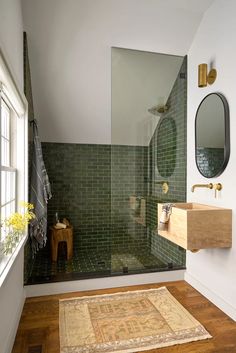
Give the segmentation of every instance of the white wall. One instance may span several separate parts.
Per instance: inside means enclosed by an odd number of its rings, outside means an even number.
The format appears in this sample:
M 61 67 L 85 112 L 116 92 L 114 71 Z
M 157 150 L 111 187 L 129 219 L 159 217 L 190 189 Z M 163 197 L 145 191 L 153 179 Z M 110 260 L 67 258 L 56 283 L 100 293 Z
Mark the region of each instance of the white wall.
M 112 46 L 178 55 L 183 56 L 187 53 L 204 10 L 213 0 L 192 0 L 69 0 L 23 0 L 24 24 L 28 34 L 30 59 L 35 110 L 36 116 L 40 121 L 40 128 L 41 140 L 50 142 L 87 143 L 107 144 L 111 142 L 111 50 Z
M 235 61 L 236 53 L 236 41 L 231 39 L 235 37 L 236 31 L 236 23 L 235 18 L 236 8 L 236 4 L 235 0 L 216 0 L 205 14 L 189 52 L 188 69 L 188 137 L 187 180 L 187 195 L 188 201 L 198 202 L 233 209 L 233 244 L 231 249 L 216 249 L 202 250 L 197 253 L 187 252 L 187 272 L 186 279 L 215 303 L 236 320 L 236 226 L 235 213 L 236 209 L 235 198 L 235 188 L 234 184 L 236 172 L 236 140 L 234 135 L 236 131 L 236 106 L 235 93 L 236 71 Z M 217 91 L 223 93 L 228 101 L 230 109 L 231 153 L 230 159 L 228 165 L 222 175 L 217 178 L 207 179 L 200 175 L 195 164 L 194 151 L 194 123 L 195 115 L 198 105 L 204 96 L 213 91 Z M 217 80 L 213 85 L 206 88 L 198 88 L 197 77 L 198 64 L 214 62 L 213 63 L 218 72 Z M 223 188 L 218 199 L 214 199 L 214 192 L 211 190 L 204 190 L 198 189 L 192 194 L 190 190 L 192 184 L 199 183 L 222 182 Z
M 22 249 L 3 284 L 0 288 L 0 353 L 10 353 L 11 351 L 18 323 L 25 297 L 23 286 L 23 264 L 24 260 L 23 255 L 23 251 Z M 20 89 L 23 89 L 23 30 L 21 8 L 21 4 L 20 0 L 0 0 L 0 47 L 15 78 Z
M 116 48 L 112 48 L 112 72 L 111 85 L 112 129 L 111 136 L 112 140 L 112 144 L 123 145 L 131 145 L 148 146 L 161 116 L 156 116 L 147 111 L 148 109 L 158 105 L 165 105 L 177 77 L 183 61 L 183 57 L 170 55 L 166 55 L 141 51 Z
M 4 55 L 8 65 L 14 77 L 19 88 L 23 90 L 23 54 L 22 50 L 23 46 L 23 30 L 22 15 L 21 0 L 0 0 L 0 47 Z
M 15 261 L 14 264 L 5 280 L 0 289 L 0 349 L 0 353 L 9 353 L 12 351 L 12 347 L 14 343 L 15 336 L 20 318 L 25 298 L 25 291 L 23 285 L 23 272 L 24 254 L 24 250 L 22 249 Z

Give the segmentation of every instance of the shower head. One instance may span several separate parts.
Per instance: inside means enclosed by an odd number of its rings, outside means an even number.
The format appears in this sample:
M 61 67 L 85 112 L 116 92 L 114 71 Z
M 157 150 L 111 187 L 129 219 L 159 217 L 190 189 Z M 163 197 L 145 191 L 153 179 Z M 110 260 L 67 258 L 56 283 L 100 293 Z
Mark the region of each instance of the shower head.
M 165 105 L 159 105 L 155 106 L 151 107 L 153 108 L 148 109 L 148 112 L 154 115 L 159 116 L 164 113 L 168 111 L 169 110 L 169 106 Z

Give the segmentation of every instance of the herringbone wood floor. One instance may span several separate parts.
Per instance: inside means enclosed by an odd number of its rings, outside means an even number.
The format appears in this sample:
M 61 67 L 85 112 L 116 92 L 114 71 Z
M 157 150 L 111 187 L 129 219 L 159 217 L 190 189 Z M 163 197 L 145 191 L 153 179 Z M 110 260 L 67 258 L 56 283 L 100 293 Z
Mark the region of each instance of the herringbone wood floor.
M 215 306 L 187 283 L 183 281 L 173 282 L 119 288 L 84 292 L 77 292 L 66 294 L 48 296 L 32 298 L 28 298 L 25 303 L 14 346 L 12 353 L 60 353 L 59 342 L 59 324 L 58 319 L 59 299 L 87 295 L 93 295 L 118 292 L 123 291 L 156 288 L 165 285 L 171 293 L 193 316 L 203 324 L 208 331 L 213 337 L 212 339 L 200 341 L 164 348 L 156 349 L 148 351 L 150 353 L 236 353 L 236 323 Z

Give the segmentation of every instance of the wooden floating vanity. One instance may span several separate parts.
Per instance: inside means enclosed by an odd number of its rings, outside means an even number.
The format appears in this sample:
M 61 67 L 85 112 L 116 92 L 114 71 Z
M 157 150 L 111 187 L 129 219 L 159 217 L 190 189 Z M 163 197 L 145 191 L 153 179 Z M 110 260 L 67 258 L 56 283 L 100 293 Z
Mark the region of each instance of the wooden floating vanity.
M 168 229 L 164 231 L 162 230 L 158 230 L 158 234 L 167 239 L 188 250 L 195 251 L 200 249 L 213 248 L 227 248 L 232 246 L 232 210 L 223 208 L 195 203 L 175 203 L 172 208 L 172 212 L 168 224 Z M 158 204 L 158 220 L 160 219 L 162 208 L 162 204 Z

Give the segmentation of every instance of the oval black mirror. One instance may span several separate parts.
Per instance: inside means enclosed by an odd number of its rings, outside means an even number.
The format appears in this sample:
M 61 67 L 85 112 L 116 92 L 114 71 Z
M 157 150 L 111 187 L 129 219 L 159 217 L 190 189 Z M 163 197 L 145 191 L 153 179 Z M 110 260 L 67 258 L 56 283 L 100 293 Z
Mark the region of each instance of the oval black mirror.
M 230 138 L 229 115 L 229 107 L 226 99 L 221 93 L 211 93 L 202 100 L 197 110 L 195 121 L 195 152 L 196 164 L 199 171 L 204 177 L 210 178 L 219 176 L 225 169 L 229 159 L 230 151 Z

